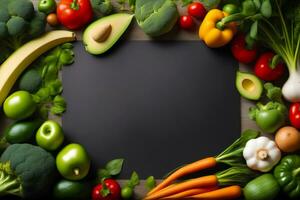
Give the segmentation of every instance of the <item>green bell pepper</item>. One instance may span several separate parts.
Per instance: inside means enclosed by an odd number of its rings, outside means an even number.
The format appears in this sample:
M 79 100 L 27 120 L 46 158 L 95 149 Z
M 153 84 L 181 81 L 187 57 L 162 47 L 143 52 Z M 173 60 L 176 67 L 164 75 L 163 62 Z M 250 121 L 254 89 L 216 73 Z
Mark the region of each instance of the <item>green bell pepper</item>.
M 274 175 L 280 185 L 282 189 L 290 198 L 295 199 L 299 199 L 300 197 L 300 156 L 298 155 L 287 155 L 281 160 L 280 164 L 276 167 L 274 171 Z
M 284 125 L 286 119 L 287 113 L 287 109 L 284 104 L 282 104 L 278 102 L 271 101 L 265 105 L 258 103 L 256 107 L 251 107 L 250 110 L 249 115 L 250 119 L 255 120 L 257 125 L 259 126 L 261 130 L 267 133 L 273 133 L 279 128 Z

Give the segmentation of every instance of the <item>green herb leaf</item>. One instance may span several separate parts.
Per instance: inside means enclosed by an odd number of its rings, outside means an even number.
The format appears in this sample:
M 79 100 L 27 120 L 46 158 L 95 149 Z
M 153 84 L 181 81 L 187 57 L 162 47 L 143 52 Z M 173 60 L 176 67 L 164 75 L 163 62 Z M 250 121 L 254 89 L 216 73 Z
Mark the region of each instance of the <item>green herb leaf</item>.
M 263 16 L 267 18 L 270 18 L 272 15 L 272 6 L 270 0 L 263 0 L 262 5 L 261 3 L 260 11 Z
M 265 82 L 264 87 L 266 91 L 266 94 L 267 98 L 271 100 L 272 101 L 276 102 L 283 103 L 282 96 L 282 92 L 280 87 L 277 87 L 275 86 L 271 83 L 266 83 Z
M 60 115 L 65 112 L 66 108 L 66 104 L 65 100 L 62 96 L 58 95 L 53 99 L 53 104 L 50 110 L 51 113 L 56 115 Z
M 250 31 L 250 37 L 254 39 L 257 39 L 258 29 L 258 21 L 255 21 L 252 25 Z
M 140 182 L 138 174 L 134 171 L 132 174 L 130 179 L 128 183 L 127 182 L 127 186 L 133 189 L 134 189 L 134 187 L 138 185 Z
M 113 176 L 117 175 L 121 172 L 124 160 L 125 159 L 115 159 L 111 161 L 106 164 L 106 169 L 109 173 L 109 174 Z
M 100 183 L 103 179 L 105 179 L 112 177 L 111 176 L 108 170 L 104 169 L 99 169 L 97 172 L 97 177 Z
M 146 185 L 145 186 L 149 191 L 153 189 L 156 185 L 156 181 L 154 177 L 155 176 L 149 176 L 146 180 Z
M 214 8 L 217 8 L 221 1 L 222 0 L 199 0 L 204 6 L 206 9 L 206 10 L 210 10 Z
M 61 56 L 60 54 L 59 61 L 60 65 L 59 66 L 65 65 L 69 65 L 73 63 L 74 61 L 74 52 L 70 49 L 62 49 Z
M 194 1 L 192 0 L 181 0 L 182 4 L 183 8 L 184 7 L 192 3 Z

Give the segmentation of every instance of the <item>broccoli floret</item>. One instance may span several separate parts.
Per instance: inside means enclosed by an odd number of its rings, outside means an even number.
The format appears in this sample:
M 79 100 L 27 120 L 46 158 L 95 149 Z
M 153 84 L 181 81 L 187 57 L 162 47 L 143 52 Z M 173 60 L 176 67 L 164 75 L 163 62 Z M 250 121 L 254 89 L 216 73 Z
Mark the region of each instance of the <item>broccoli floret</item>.
M 0 22 L 0 39 L 6 37 L 8 33 L 6 24 L 4 22 Z
M 38 36 L 45 32 L 46 20 L 46 15 L 43 13 L 39 12 L 35 12 L 35 14 L 33 18 L 30 22 L 29 25 L 28 34 L 33 38 Z
M 277 102 L 281 103 L 283 102 L 282 97 L 282 92 L 280 87 L 277 87 L 275 86 L 271 83 L 266 83 L 265 82 L 264 87 L 266 91 L 266 95 L 269 100 Z
M 20 34 L 24 33 L 24 31 L 26 27 L 26 22 L 23 18 L 16 16 L 12 17 L 8 20 L 8 21 L 6 25 L 7 25 L 7 27 L 9 35 L 14 36 L 20 35 Z
M 5 23 L 9 20 L 10 16 L 6 8 L 1 8 L 0 6 L 0 22 L 4 22 Z
M 113 7 L 110 0 L 93 0 L 91 1 L 92 5 L 93 8 L 96 13 L 99 13 L 103 15 L 107 15 L 111 13 L 113 9 Z
M 42 196 L 47 195 L 48 190 L 53 183 L 53 179 L 56 173 L 55 161 L 52 155 L 40 147 L 29 144 L 15 144 L 11 145 L 5 150 L 0 159 L 0 192 L 1 196 L 8 195 L 14 195 L 30 199 L 36 199 Z
M 34 8 L 33 3 L 29 0 L 10 0 L 8 4 L 8 11 L 11 16 L 18 16 L 23 18 L 27 20 L 31 19 L 34 13 Z

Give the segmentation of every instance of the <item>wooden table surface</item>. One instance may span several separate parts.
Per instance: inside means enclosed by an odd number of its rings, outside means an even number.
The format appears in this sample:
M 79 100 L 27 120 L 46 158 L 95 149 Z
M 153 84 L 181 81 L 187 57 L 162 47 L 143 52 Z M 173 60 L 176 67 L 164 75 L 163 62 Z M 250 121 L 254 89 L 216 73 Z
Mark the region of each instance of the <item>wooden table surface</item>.
M 160 38 L 160 39 L 169 40 L 196 40 L 200 42 L 201 42 L 198 37 L 197 30 L 193 31 L 186 31 L 175 29 L 177 30 L 173 30 L 170 34 L 168 34 L 165 36 Z M 257 129 L 257 127 L 253 121 L 248 118 L 248 110 L 251 105 L 253 105 L 253 103 L 244 99 L 241 98 L 241 129 L 244 130 L 249 128 L 253 128 Z M 127 36 L 129 40 L 151 40 L 151 38 L 144 34 L 141 29 L 138 28 L 137 24 L 134 24 L 128 32 Z M 142 197 L 146 192 L 146 191 L 144 187 L 144 181 L 142 180 L 140 185 L 136 188 L 136 192 L 137 198 Z M 251 66 L 247 66 L 240 64 L 240 69 L 244 71 L 249 71 L 251 68 Z M 4 127 L 7 123 L 4 118 L 0 118 L 0 127 Z M 81 40 L 81 32 L 79 31 L 77 32 L 76 32 L 78 40 Z M 178 6 L 180 13 L 184 13 L 184 10 L 180 7 L 182 6 Z M 123 180 L 120 180 L 121 185 L 125 183 L 127 181 Z M 33 1 L 36 6 L 38 1 L 38 0 L 31 0 Z

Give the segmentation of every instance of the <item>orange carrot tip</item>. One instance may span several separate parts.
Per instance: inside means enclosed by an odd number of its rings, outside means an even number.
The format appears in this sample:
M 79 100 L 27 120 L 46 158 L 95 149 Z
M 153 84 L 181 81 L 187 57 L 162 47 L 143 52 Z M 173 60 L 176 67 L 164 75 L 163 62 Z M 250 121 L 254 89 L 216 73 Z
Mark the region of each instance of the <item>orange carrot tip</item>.
M 208 192 L 195 195 L 189 197 L 187 197 L 191 199 L 210 200 L 230 200 L 239 198 L 242 194 L 242 190 L 240 186 L 234 185 L 236 186 L 230 186 L 216 190 Z
M 191 189 L 181 192 L 178 193 L 173 195 L 162 198 L 163 199 L 180 199 L 191 196 L 200 194 L 212 191 L 218 189 L 217 187 L 213 187 L 209 188 L 199 188 Z

